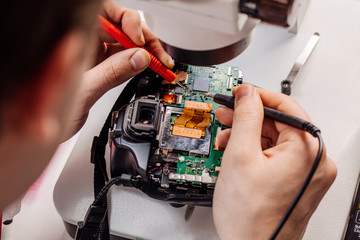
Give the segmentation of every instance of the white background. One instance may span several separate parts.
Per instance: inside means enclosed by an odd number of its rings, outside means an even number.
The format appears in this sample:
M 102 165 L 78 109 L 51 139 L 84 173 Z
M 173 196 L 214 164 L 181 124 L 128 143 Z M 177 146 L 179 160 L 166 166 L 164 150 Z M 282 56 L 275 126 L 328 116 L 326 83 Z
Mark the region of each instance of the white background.
M 257 28 L 254 40 L 243 54 L 228 63 L 240 67 L 244 74 L 245 80 L 264 88 L 276 91 L 280 91 L 280 81 L 286 77 L 298 55 L 314 31 L 321 34 L 319 43 L 293 86 L 293 97 L 297 99 L 310 115 L 314 123 L 321 128 L 329 154 L 335 161 L 338 167 L 338 177 L 312 218 L 303 239 L 340 239 L 345 225 L 360 167 L 360 5 L 360 0 L 312 0 L 302 26 L 297 35 L 292 35 L 281 29 L 267 25 L 261 25 Z M 65 232 L 61 218 L 56 211 L 52 199 L 53 187 L 76 139 L 71 143 L 61 146 L 45 173 L 39 188 L 25 198 L 22 210 L 11 225 L 3 227 L 3 239 L 66 239 Z M 113 219 L 117 213 L 122 215 L 123 219 L 130 219 L 127 223 L 123 222 L 121 227 L 112 226 L 125 233 L 156 239 L 182 239 L 186 230 L 186 239 L 215 238 L 212 221 L 207 209 L 195 209 L 195 218 L 191 221 L 193 228 L 186 226 L 179 217 L 181 214 L 145 198 L 140 206 L 143 216 L 135 218 L 129 209 L 138 209 L 140 205 L 134 206 L 131 201 L 125 201 L 114 209 Z M 101 112 L 105 117 L 106 111 L 97 110 L 104 106 L 105 100 L 96 105 L 84 130 L 80 135 L 90 135 L 89 125 L 102 125 L 102 120 L 96 120 L 94 112 Z M 156 221 L 163 233 L 151 231 L 154 225 L 147 224 Z M 145 206 L 159 205 L 163 211 L 153 212 Z M 167 226 L 162 225 L 161 217 L 174 220 Z M 135 198 L 141 198 L 141 194 L 124 191 L 125 195 L 136 195 Z M 109 100 L 117 94 L 118 89 L 108 94 Z M 152 214 L 152 219 L 147 220 L 148 214 Z M 89 164 L 87 160 L 82 164 Z M 76 189 L 75 186 L 67 187 Z M 176 224 L 175 228 L 170 224 Z

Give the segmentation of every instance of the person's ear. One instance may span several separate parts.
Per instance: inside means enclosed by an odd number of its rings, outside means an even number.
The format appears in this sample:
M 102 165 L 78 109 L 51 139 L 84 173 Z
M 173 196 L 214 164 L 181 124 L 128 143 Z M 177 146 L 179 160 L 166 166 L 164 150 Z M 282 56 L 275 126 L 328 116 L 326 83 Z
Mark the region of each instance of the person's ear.
M 40 143 L 45 143 L 60 137 L 61 130 L 64 120 L 68 117 L 64 115 L 62 109 L 67 108 L 71 108 L 71 106 L 62 106 L 68 103 L 68 98 L 73 98 L 79 83 L 73 82 L 81 79 L 75 79 L 77 72 L 79 78 L 82 65 L 81 62 L 83 53 L 84 35 L 76 31 L 72 31 L 63 37 L 55 46 L 40 70 L 25 88 L 21 89 L 18 93 L 14 102 L 15 104 L 12 109 L 12 122 L 21 135 L 25 136 L 33 141 Z

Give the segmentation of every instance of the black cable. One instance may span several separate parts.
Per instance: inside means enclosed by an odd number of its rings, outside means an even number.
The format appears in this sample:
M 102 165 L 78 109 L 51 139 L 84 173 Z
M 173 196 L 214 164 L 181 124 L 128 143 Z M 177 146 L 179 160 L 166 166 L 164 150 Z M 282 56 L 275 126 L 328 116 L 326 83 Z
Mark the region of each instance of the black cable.
M 139 82 L 143 75 L 139 74 L 129 81 L 117 99 L 108 115 L 99 135 L 94 137 L 91 152 L 91 161 L 94 165 L 94 193 L 95 199 L 93 203 L 91 204 L 83 221 L 78 222 L 78 226 L 76 234 L 76 239 L 102 239 L 106 240 L 110 239 L 108 219 L 107 208 L 107 202 L 106 193 L 113 184 L 120 184 L 121 180 L 120 178 L 114 178 L 109 180 L 106 170 L 105 151 L 108 139 L 108 132 L 111 126 L 112 112 L 116 110 L 121 109 L 124 105 L 128 104 L 135 94 Z
M 115 184 L 117 185 L 121 183 L 121 177 L 117 177 L 109 180 L 103 187 L 99 192 L 92 204 L 89 207 L 85 216 L 84 221 L 78 222 L 78 226 L 77 231 L 75 235 L 75 240 L 108 240 L 110 239 L 108 219 L 107 200 L 107 194 L 110 188 Z
M 310 171 L 305 181 L 300 190 L 289 207 L 286 212 L 269 239 L 274 240 L 277 236 L 291 214 L 304 193 L 310 182 L 318 166 L 322 156 L 323 152 L 323 140 L 320 131 L 316 126 L 309 122 L 297 117 L 266 107 L 264 107 L 264 117 L 268 118 L 272 120 L 286 124 L 295 128 L 303 130 L 309 133 L 314 137 L 318 138 L 319 144 L 318 152 L 314 162 Z M 220 94 L 215 94 L 213 97 L 215 102 L 226 106 L 234 110 L 234 97 Z
M 305 191 L 311 180 L 318 166 L 322 156 L 323 152 L 323 140 L 319 130 L 316 134 L 315 134 L 319 141 L 319 147 L 318 152 L 312 167 L 302 187 L 293 201 L 283 217 L 279 223 L 269 239 L 274 240 L 277 236 L 284 225 L 296 206 Z
M 121 182 L 121 177 L 116 177 L 111 179 L 110 179 L 101 190 L 96 197 L 92 204 L 92 205 L 96 206 L 100 205 L 104 205 L 106 198 L 107 193 L 111 187 L 115 184 L 115 185 L 119 185 Z

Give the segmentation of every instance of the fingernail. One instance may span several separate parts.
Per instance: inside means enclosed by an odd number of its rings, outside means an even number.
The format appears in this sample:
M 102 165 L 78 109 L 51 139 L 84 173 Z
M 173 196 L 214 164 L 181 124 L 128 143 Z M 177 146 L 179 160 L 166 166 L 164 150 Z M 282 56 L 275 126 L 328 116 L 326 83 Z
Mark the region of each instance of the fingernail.
M 249 85 L 243 85 L 241 86 L 237 89 L 236 94 L 237 101 L 241 101 L 240 100 L 245 98 L 251 96 L 253 91 L 253 87 Z
M 174 59 L 169 56 L 168 59 L 168 64 L 172 66 L 176 65 L 175 64 Z
M 143 69 L 145 69 L 149 64 L 148 56 L 145 55 L 147 54 L 146 52 L 142 50 L 138 50 L 135 54 L 133 54 L 130 60 L 133 68 L 136 71 Z
M 144 45 L 145 43 L 145 39 L 143 33 L 141 33 L 141 41 Z

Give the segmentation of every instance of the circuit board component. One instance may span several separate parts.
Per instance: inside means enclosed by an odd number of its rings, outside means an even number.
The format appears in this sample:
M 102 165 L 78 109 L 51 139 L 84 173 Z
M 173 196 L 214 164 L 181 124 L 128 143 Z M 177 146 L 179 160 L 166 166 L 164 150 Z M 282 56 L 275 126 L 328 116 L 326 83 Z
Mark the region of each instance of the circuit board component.
M 215 140 L 218 132 L 225 127 L 220 124 L 215 117 L 215 110 L 219 105 L 210 98 L 203 94 L 209 92 L 214 94 L 217 93 L 228 95 L 232 95 L 232 89 L 242 83 L 242 74 L 238 67 L 218 66 L 201 67 L 179 64 L 176 73 L 177 77 L 177 81 L 181 82 L 190 92 L 184 91 L 184 89 L 176 85 L 163 82 L 163 90 L 162 97 L 164 105 L 164 110 L 163 119 L 161 123 L 163 126 L 160 134 L 159 141 L 160 152 L 163 158 L 170 162 L 175 162 L 170 166 L 177 171 L 170 171 L 166 177 L 169 182 L 169 186 L 175 186 L 180 189 L 187 189 L 188 187 L 203 188 L 214 188 L 221 164 L 223 150 L 217 145 Z
M 205 129 L 209 126 L 211 120 L 211 116 L 210 112 L 212 109 L 212 104 L 208 103 L 196 102 L 186 101 L 183 113 L 174 121 L 173 135 L 195 138 L 205 137 Z M 200 132 L 200 137 L 199 135 Z
M 173 129 L 173 135 L 187 137 L 191 138 L 195 138 L 200 139 L 202 136 L 202 130 L 198 129 L 189 128 L 185 127 L 174 126 Z
M 193 82 L 194 86 L 193 84 L 193 90 L 195 91 L 204 92 L 208 92 L 209 90 L 210 81 L 206 79 L 195 78 Z

